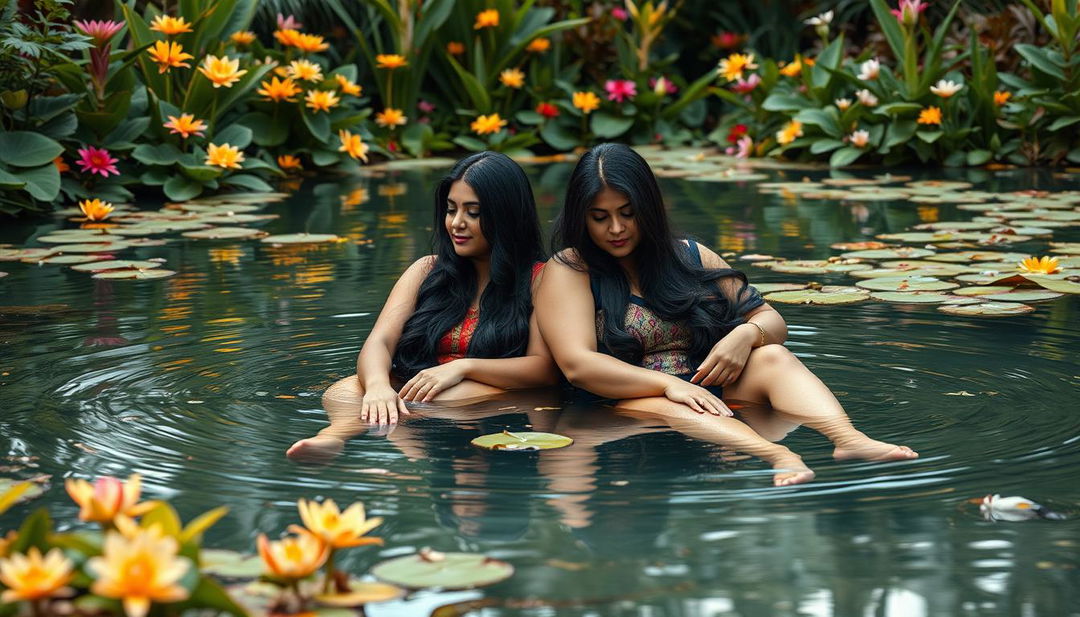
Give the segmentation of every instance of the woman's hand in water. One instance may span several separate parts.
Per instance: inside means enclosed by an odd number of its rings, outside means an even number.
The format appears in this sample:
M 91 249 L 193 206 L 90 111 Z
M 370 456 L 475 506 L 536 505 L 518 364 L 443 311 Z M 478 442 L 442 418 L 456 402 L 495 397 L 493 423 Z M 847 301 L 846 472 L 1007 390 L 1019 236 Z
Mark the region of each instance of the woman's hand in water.
M 672 401 L 686 405 L 698 413 L 708 413 L 713 415 L 730 417 L 735 414 L 717 397 L 706 389 L 678 378 L 674 377 L 672 383 L 664 390 L 664 396 Z
M 398 420 L 398 416 L 409 414 L 404 402 L 388 383 L 381 386 L 374 386 L 366 390 L 363 397 L 360 417 L 362 421 L 380 424 L 395 424 Z
M 399 395 L 404 401 L 423 402 L 431 402 L 438 394 L 459 383 L 465 378 L 466 370 L 466 361 L 459 359 L 424 369 L 420 371 L 401 388 Z
M 757 335 L 757 329 L 752 325 L 747 328 L 734 330 L 715 344 L 690 380 L 693 383 L 708 386 L 716 385 L 727 386 L 735 382 L 740 376 L 746 364 L 752 349 L 754 339 L 749 337 Z

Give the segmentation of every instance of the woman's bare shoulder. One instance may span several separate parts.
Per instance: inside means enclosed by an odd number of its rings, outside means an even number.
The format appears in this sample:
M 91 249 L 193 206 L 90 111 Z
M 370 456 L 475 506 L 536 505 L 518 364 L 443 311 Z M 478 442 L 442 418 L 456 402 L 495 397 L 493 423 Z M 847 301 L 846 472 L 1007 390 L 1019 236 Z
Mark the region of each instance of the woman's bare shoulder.
M 554 255 L 547 261 L 548 265 L 555 265 L 565 269 L 573 270 L 579 272 L 587 272 L 587 266 L 584 261 L 580 256 L 576 249 L 570 248 L 565 248 Z

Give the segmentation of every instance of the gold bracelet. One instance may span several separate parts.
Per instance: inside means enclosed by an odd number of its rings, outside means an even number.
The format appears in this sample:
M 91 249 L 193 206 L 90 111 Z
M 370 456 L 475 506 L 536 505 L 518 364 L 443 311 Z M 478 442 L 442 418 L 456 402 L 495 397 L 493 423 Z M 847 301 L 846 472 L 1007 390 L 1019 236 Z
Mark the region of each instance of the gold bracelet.
M 766 345 L 766 332 L 764 328 L 759 324 L 748 319 L 745 323 L 750 324 L 758 328 L 760 335 L 760 340 L 759 347 Z

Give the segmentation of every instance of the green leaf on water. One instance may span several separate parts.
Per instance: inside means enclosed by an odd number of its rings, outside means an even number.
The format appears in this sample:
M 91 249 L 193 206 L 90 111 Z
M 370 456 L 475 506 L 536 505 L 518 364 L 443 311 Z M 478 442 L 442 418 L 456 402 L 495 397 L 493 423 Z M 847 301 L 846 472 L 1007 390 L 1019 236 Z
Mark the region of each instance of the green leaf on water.
M 471 589 L 491 585 L 502 581 L 512 576 L 514 569 L 509 563 L 489 558 L 482 554 L 462 553 L 442 553 L 425 548 L 417 554 L 400 557 L 379 563 L 372 568 L 370 573 L 377 578 L 388 583 L 412 589 L 435 588 L 450 590 Z
M 473 439 L 471 443 L 475 446 L 491 450 L 508 451 L 528 451 L 560 448 L 573 444 L 573 439 L 562 435 L 540 432 L 514 432 L 505 431 L 499 433 L 484 435 Z

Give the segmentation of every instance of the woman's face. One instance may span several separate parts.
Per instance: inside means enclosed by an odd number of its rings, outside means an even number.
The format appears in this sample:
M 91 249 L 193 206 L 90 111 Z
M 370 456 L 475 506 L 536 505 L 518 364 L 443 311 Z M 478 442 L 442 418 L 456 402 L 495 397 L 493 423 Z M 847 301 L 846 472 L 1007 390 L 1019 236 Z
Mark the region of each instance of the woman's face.
M 586 222 L 589 236 L 596 245 L 617 259 L 625 258 L 635 250 L 640 240 L 635 211 L 625 195 L 606 186 L 597 196 L 586 212 Z
M 457 255 L 464 258 L 485 259 L 490 256 L 490 245 L 481 230 L 480 217 L 481 204 L 474 190 L 464 180 L 457 180 L 451 186 L 445 206 L 444 223 Z

